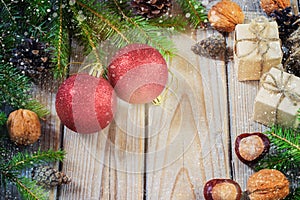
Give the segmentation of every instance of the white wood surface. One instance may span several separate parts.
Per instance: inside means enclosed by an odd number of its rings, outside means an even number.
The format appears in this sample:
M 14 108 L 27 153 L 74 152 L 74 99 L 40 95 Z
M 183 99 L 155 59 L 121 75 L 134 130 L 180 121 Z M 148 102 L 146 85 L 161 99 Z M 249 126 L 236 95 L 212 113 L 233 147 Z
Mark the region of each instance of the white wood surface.
M 72 183 L 52 190 L 50 200 L 104 200 L 108 199 L 127 200 L 138 200 L 142 199 L 151 200 L 179 200 L 204 199 L 202 190 L 205 182 L 213 178 L 231 178 L 235 180 L 245 189 L 247 180 L 253 171 L 238 160 L 234 152 L 234 141 L 236 136 L 245 132 L 255 132 L 264 130 L 264 127 L 252 120 L 254 99 L 258 90 L 258 81 L 238 82 L 236 76 L 233 61 L 225 62 L 197 56 L 190 50 L 192 45 L 198 41 L 216 33 L 210 30 L 200 30 L 193 34 L 174 36 L 173 40 L 178 48 L 176 56 L 169 60 L 168 65 L 170 71 L 168 89 L 160 107 L 152 104 L 138 105 L 131 105 L 121 100 L 118 101 L 118 111 L 115 119 L 110 126 L 98 133 L 90 135 L 83 135 L 75 133 L 64 127 L 61 127 L 55 111 L 55 95 L 59 82 L 35 91 L 35 96 L 51 109 L 51 116 L 44 122 L 43 129 L 44 135 L 39 143 L 42 147 L 57 149 L 61 147 L 67 152 L 66 158 L 60 167 L 62 171 L 72 178 Z M 259 8 L 259 1 L 249 2 L 238 0 L 238 2 L 246 13 L 247 20 L 263 12 Z M 82 49 L 74 42 L 71 62 L 83 62 Z M 228 47 L 233 45 L 233 32 L 226 37 Z M 73 64 L 70 70 L 70 74 L 76 73 L 80 66 Z M 255 10 L 255 14 L 249 12 Z

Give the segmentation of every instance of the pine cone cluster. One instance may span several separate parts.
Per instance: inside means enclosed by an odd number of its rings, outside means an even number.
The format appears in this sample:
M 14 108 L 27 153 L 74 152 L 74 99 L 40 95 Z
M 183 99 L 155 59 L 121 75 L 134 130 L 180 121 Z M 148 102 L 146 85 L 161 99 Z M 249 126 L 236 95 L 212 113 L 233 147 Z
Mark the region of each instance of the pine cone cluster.
M 132 0 L 131 2 L 131 6 L 133 9 L 134 13 L 138 15 L 142 15 L 143 17 L 151 19 L 152 18 L 156 18 L 161 16 L 168 12 L 171 9 L 172 5 L 172 0 Z
M 12 56 L 10 60 L 11 63 L 23 73 L 28 76 L 32 78 L 33 80 L 37 80 L 43 77 L 44 76 L 48 76 L 51 68 L 52 68 L 51 60 L 50 55 L 51 57 L 51 53 L 49 49 L 49 45 L 38 41 L 38 39 L 30 38 L 26 38 L 12 51 Z
M 194 45 L 191 48 L 191 49 L 195 54 L 206 57 L 214 59 L 224 60 L 225 50 L 226 52 L 226 47 L 225 38 L 221 35 L 214 35 L 198 42 Z
M 280 39 L 284 42 L 290 35 L 292 33 L 296 30 L 297 30 L 300 25 L 300 15 L 294 15 L 291 7 L 286 7 L 288 8 L 273 11 L 270 15 L 277 23 L 278 24 L 279 34 Z
M 38 184 L 47 188 L 49 188 L 62 185 L 63 184 L 67 184 L 71 182 L 71 179 L 62 172 L 60 172 L 53 168 L 49 166 L 37 166 L 39 167 L 34 167 L 32 171 L 32 179 L 36 181 L 37 181 Z

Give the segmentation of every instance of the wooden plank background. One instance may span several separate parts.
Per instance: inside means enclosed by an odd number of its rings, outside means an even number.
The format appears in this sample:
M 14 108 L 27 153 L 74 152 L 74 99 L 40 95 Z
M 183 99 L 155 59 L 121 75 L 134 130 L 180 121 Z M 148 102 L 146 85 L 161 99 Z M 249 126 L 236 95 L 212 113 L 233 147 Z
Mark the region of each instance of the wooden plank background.
M 193 199 L 204 199 L 202 190 L 206 181 L 213 178 L 231 178 L 237 181 L 245 189 L 247 179 L 252 172 L 250 168 L 241 163 L 235 155 L 233 144 L 236 136 L 245 132 L 263 131 L 264 127 L 252 121 L 252 112 L 254 100 L 258 89 L 258 81 L 238 82 L 232 60 L 228 62 L 215 60 L 198 56 L 191 51 L 191 46 L 200 40 L 217 33 L 210 29 L 172 37 L 178 49 L 176 56 L 168 61 L 170 72 L 168 87 L 164 100 L 159 107 L 152 104 L 138 105 L 132 105 L 119 100 L 118 111 L 114 120 L 109 127 L 99 133 L 90 135 L 83 135 L 75 133 L 61 125 L 55 111 L 55 95 L 60 81 L 38 88 L 34 92 L 35 96 L 51 110 L 51 114 L 43 124 L 43 135 L 39 143 L 33 146 L 32 151 L 38 147 L 58 149 L 62 148 L 68 152 L 64 163 L 58 163 L 54 165 L 72 178 L 72 182 L 68 185 L 52 189 L 50 196 L 50 200 L 69 200 L 130 199 L 134 200 L 145 199 L 149 200 L 166 199 L 178 200 Z M 246 21 L 258 15 L 264 15 L 257 0 L 251 1 L 236 0 L 246 14 Z M 84 61 L 81 47 L 73 41 L 71 63 Z M 70 74 L 78 72 L 82 66 L 75 64 L 70 67 Z M 226 36 L 227 47 L 232 47 L 233 37 L 232 33 Z M 9 200 L 8 194 L 0 198 Z M 13 199 L 19 199 L 16 195 Z

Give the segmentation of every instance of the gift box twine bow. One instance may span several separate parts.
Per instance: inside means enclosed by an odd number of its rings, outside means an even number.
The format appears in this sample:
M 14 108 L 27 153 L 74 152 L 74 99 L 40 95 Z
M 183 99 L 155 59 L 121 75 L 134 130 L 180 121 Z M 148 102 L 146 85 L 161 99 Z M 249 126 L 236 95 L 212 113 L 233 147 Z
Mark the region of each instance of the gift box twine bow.
M 252 20 L 249 26 L 248 30 L 255 36 L 254 38 L 250 38 L 242 39 L 236 41 L 235 45 L 240 42 L 249 41 L 254 43 L 255 45 L 253 49 L 247 53 L 243 55 L 237 55 L 238 58 L 243 58 L 248 56 L 254 52 L 256 50 L 256 54 L 261 56 L 261 62 L 260 60 L 261 69 L 261 73 L 263 69 L 263 65 L 266 59 L 265 55 L 266 55 L 270 48 L 270 42 L 280 41 L 279 40 L 279 38 L 272 38 L 268 37 L 268 29 L 270 28 L 270 24 L 267 18 L 262 16 L 261 16 Z
M 261 79 L 260 84 L 264 89 L 274 94 L 279 94 L 281 95 L 279 100 L 275 108 L 275 123 L 277 122 L 278 116 L 278 108 L 284 98 L 288 98 L 289 101 L 293 103 L 294 106 L 297 106 L 298 103 L 300 103 L 300 94 L 299 94 L 290 87 L 291 78 L 294 76 L 292 74 L 288 74 L 288 76 L 285 81 L 284 78 L 284 73 L 282 68 L 280 74 L 280 79 L 278 80 L 275 78 L 273 74 L 269 73 L 269 72 L 264 74 Z M 267 80 L 268 77 L 272 78 L 270 79 L 272 80 Z

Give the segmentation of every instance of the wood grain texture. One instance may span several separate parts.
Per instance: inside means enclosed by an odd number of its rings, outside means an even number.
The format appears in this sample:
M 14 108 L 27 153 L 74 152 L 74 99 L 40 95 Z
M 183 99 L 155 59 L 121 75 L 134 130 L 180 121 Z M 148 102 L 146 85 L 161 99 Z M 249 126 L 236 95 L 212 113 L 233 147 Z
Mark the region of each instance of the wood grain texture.
M 34 92 L 35 98 L 38 99 L 44 105 L 49 109 L 50 113 L 41 123 L 42 127 L 42 135 L 39 141 L 40 143 L 41 149 L 44 150 L 50 149 L 57 150 L 61 149 L 61 124 L 55 110 L 55 96 L 57 88 L 59 87 L 60 81 L 48 81 L 43 83 L 44 84 L 39 86 L 41 87 L 36 87 L 36 89 Z M 56 199 L 57 197 L 57 188 L 53 188 L 50 192 L 49 195 L 49 199 Z M 58 162 L 51 164 L 54 168 L 59 169 L 59 163 Z
M 178 49 L 177 55 L 170 61 L 169 68 L 173 75 L 174 80 L 170 83 L 170 87 L 162 105 L 158 107 L 154 106 L 149 107 L 148 145 L 146 157 L 147 163 L 147 192 L 146 199 L 203 199 L 202 189 L 206 181 L 214 177 L 229 177 L 229 172 L 228 146 L 227 144 L 228 138 L 227 119 L 226 86 L 224 62 L 217 62 L 213 60 L 201 58 L 190 50 L 192 45 L 197 42 L 186 35 L 181 35 L 173 39 Z

